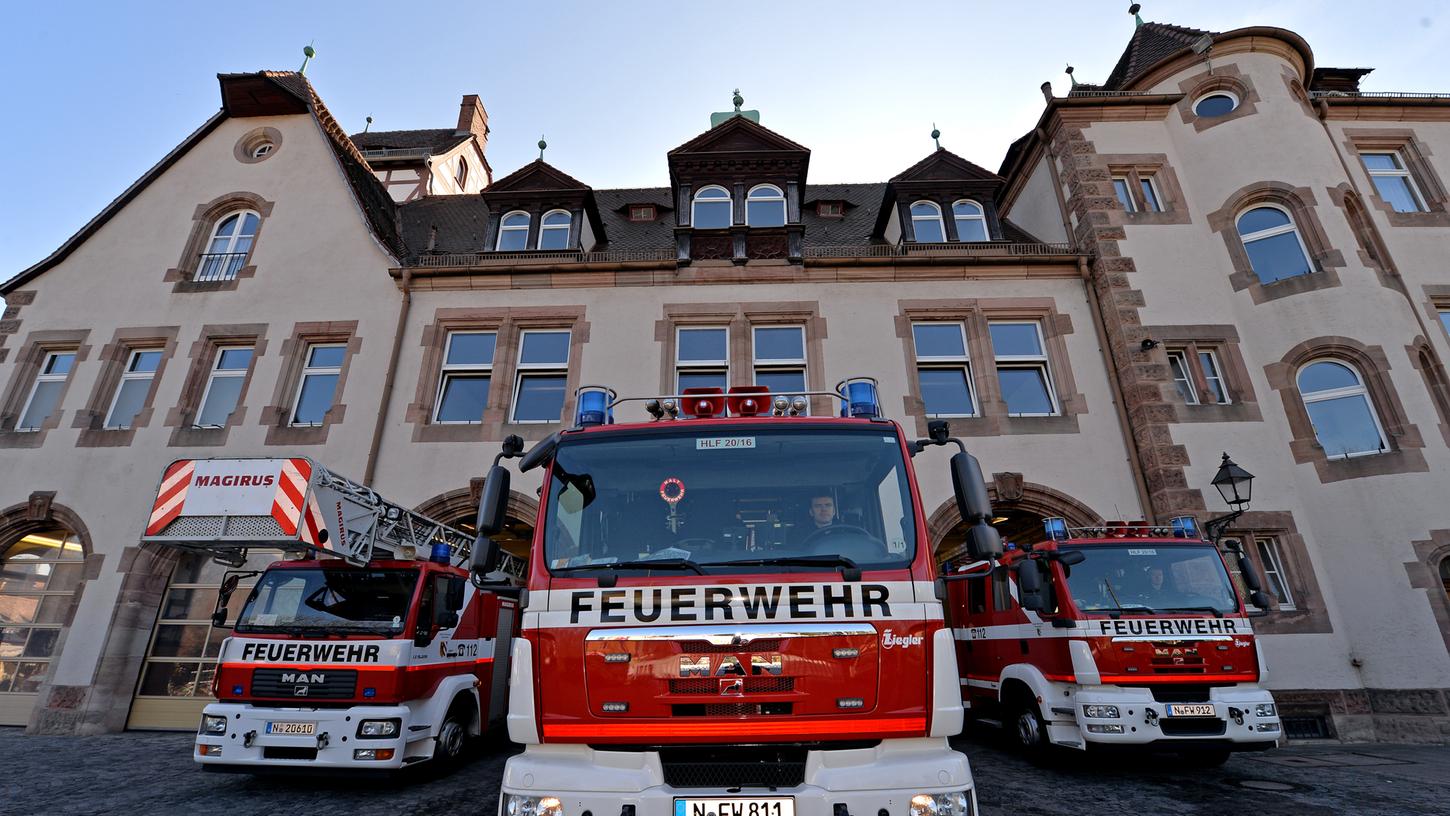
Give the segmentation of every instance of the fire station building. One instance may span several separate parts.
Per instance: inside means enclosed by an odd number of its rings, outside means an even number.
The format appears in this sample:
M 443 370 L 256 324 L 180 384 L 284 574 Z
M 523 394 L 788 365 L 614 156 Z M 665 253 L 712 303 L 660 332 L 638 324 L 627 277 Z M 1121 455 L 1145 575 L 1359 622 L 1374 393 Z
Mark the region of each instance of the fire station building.
M 1225 451 L 1256 476 L 1251 507 L 1225 534 L 1249 550 L 1275 603 L 1254 621 L 1291 738 L 1450 742 L 1450 385 L 1444 362 L 1450 355 L 1450 95 L 1360 91 L 1366 70 L 1321 67 L 1300 35 L 1268 26 L 1216 33 L 1151 22 L 1138 27 L 1103 83 L 1045 92 L 1040 120 L 1002 156 L 904 155 L 897 175 L 863 183 L 818 183 L 809 174 L 812 151 L 737 105 L 660 159 L 669 186 L 603 190 L 542 159 L 496 174 L 487 161 L 488 117 L 478 96 L 464 96 L 455 127 L 349 135 L 299 72 L 221 74 L 219 110 L 51 255 L 0 286 L 0 710 L 0 722 L 43 734 L 195 727 L 223 631 L 209 624 L 222 566 L 138 545 L 163 467 L 178 457 L 306 456 L 441 519 L 471 525 L 482 475 L 508 433 L 535 441 L 573 423 L 575 388 L 598 382 L 627 395 L 667 394 L 688 386 L 763 384 L 778 392 L 827 390 L 850 375 L 877 378 L 887 414 L 917 436 L 942 417 L 984 463 L 1004 538 L 1029 542 L 1048 516 L 1086 527 L 1110 520 L 1217 516 L 1228 510 L 1210 484 Z M 931 542 L 942 560 L 955 556 L 962 536 L 946 467 L 925 458 L 916 462 Z M 505 549 L 521 555 L 530 544 L 538 473 L 515 478 Z

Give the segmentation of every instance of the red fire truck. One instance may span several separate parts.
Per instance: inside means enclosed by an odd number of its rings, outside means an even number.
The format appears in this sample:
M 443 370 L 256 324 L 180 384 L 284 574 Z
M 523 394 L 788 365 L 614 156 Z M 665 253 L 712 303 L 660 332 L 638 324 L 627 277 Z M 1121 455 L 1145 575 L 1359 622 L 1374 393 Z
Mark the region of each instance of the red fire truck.
M 944 422 L 928 440 L 909 441 L 896 423 L 881 418 L 874 381 L 853 379 L 833 393 L 774 395 L 762 387 L 687 389 L 681 395 L 620 399 L 601 386 L 580 389 L 578 427 L 558 433 L 523 455 L 519 469 L 545 468 L 521 634 L 514 644 L 508 722 L 510 737 L 526 749 L 506 763 L 500 816 L 837 816 L 888 813 L 898 816 L 971 816 L 977 810 L 968 761 L 946 743 L 963 722 L 953 645 L 944 614 L 910 456 L 927 445 L 949 443 Z M 979 466 L 964 449 L 951 460 L 960 500 L 983 558 L 1000 551 Z M 479 515 L 481 532 L 498 529 L 509 474 L 497 465 L 489 474 Z M 613 424 L 615 406 L 641 400 L 654 421 Z M 841 416 L 808 416 L 811 397 L 841 400 Z M 477 551 L 486 569 L 491 552 Z
M 1232 751 L 1264 750 L 1275 745 L 1282 731 L 1274 700 L 1263 686 L 1264 660 L 1244 606 L 1219 550 L 1201 537 L 1193 517 L 1179 517 L 1166 526 L 1111 524 L 1099 528 L 1069 529 L 1060 517 L 1045 520 L 1046 540 L 1020 549 L 1011 544 L 997 562 L 978 560 L 948 571 L 948 616 L 956 636 L 964 703 L 975 717 L 1001 722 L 1023 750 L 1040 756 L 1053 746 L 1081 749 L 1113 746 L 1167 748 L 1205 765 L 1221 764 Z M 1240 553 L 1239 568 L 1259 607 L 1267 606 L 1251 564 Z
M 228 572 L 212 622 L 225 626 L 233 595 L 242 578 L 257 578 L 237 613 L 232 636 L 223 641 L 211 690 L 218 700 L 204 708 L 193 758 L 207 770 L 257 772 L 278 768 L 391 770 L 429 760 L 457 760 L 468 740 L 504 717 L 509 644 L 517 626 L 517 602 L 497 575 L 489 592 L 471 585 L 467 565 L 473 537 L 400 506 L 306 458 L 297 458 L 179 460 L 167 467 L 142 541 L 176 548 L 240 567 L 251 549 L 279 549 L 288 555 L 260 572 Z

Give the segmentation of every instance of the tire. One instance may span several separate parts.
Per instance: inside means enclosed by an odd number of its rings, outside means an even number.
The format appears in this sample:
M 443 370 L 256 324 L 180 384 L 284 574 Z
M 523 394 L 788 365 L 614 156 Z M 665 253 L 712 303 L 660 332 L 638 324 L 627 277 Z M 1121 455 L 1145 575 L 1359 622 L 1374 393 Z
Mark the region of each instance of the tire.
M 1015 749 L 1025 757 L 1036 764 L 1042 764 L 1047 760 L 1051 746 L 1048 740 L 1046 726 L 1036 702 L 1027 694 L 1018 695 L 1010 709 L 1011 720 L 1006 724 L 1009 737 Z
M 450 709 L 435 738 L 435 745 L 433 759 L 438 767 L 452 768 L 460 764 L 466 754 L 470 739 L 468 718 L 471 709 L 465 702 L 459 701 L 454 703 Z

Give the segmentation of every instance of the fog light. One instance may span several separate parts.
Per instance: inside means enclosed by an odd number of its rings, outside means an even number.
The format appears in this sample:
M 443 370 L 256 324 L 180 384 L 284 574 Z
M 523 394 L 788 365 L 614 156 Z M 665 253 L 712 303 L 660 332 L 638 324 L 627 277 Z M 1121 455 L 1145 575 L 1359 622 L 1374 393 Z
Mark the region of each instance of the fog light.
M 833 650 L 833 657 L 837 659 L 853 659 L 859 657 L 859 650 L 856 648 L 837 648 Z
M 550 796 L 539 797 L 526 796 L 505 793 L 504 812 L 505 816 L 563 816 L 562 802 L 556 797 Z
M 210 757 L 220 756 L 224 747 L 220 745 L 203 745 L 199 744 L 197 747 L 198 751 L 198 755 Z
M 838 698 L 837 702 L 838 708 L 845 709 L 859 709 L 864 707 L 864 700 L 861 698 Z
M 232 688 L 232 696 L 242 696 L 244 693 L 244 689 L 242 685 L 234 685 Z
M 627 653 L 605 653 L 604 658 L 606 663 L 626 663 L 630 661 L 630 654 L 626 652 Z
M 604 712 L 609 713 L 623 713 L 628 711 L 628 702 L 604 702 L 601 707 Z
M 376 696 L 376 689 L 373 687 L 365 687 L 362 694 L 364 698 L 372 698 Z
M 1119 734 L 1124 733 L 1123 725 L 1119 724 L 1089 724 L 1085 727 L 1089 733 L 1106 734 Z
M 210 735 L 225 735 L 228 722 L 224 716 L 210 715 L 203 715 L 201 732 Z
M 1085 717 L 1096 718 L 1117 718 L 1121 716 L 1117 705 L 1085 705 L 1083 709 Z
M 1277 713 L 1275 704 L 1271 703 L 1265 703 L 1255 705 L 1255 716 L 1260 718 L 1271 717 L 1275 717 Z
M 955 791 L 946 793 L 932 794 L 917 794 L 910 799 L 908 816 L 972 816 L 972 805 L 969 791 Z
M 396 750 L 389 748 L 383 749 L 355 749 L 353 753 L 354 760 L 371 761 L 383 761 L 392 760 Z
M 386 738 L 395 736 L 400 732 L 401 720 L 397 718 L 378 720 L 364 720 L 359 723 L 357 734 L 357 738 Z
M 1276 732 L 1280 731 L 1280 724 L 1276 722 L 1269 722 L 1267 723 L 1260 723 L 1256 724 L 1256 730 L 1259 732 Z

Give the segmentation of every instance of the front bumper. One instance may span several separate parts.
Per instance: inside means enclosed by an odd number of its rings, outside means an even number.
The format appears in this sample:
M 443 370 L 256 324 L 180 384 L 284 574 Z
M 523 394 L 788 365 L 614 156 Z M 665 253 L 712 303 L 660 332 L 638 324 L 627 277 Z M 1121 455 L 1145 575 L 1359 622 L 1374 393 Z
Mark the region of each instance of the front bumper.
M 263 771 L 269 769 L 391 770 L 431 758 L 435 744 L 433 726 L 411 719 L 412 713 L 406 706 L 358 706 L 334 709 L 276 708 L 233 703 L 212 703 L 204 708 L 204 715 L 223 716 L 227 721 L 227 732 L 221 735 L 198 734 L 192 756 L 196 762 L 210 769 L 222 770 Z M 391 718 L 402 720 L 398 735 L 390 738 L 357 738 L 359 721 Z M 267 734 L 267 722 L 314 722 L 314 734 L 310 736 Z M 353 758 L 356 749 L 391 749 L 394 755 L 388 760 L 361 760 Z M 220 754 L 202 755 L 204 746 L 220 746 Z
M 1282 726 L 1276 710 L 1272 716 L 1259 717 L 1255 712 L 1258 705 L 1274 703 L 1270 692 L 1260 688 L 1215 687 L 1210 689 L 1208 703 L 1214 707 L 1214 716 L 1170 716 L 1169 703 L 1157 702 L 1148 688 L 1085 686 L 1078 690 L 1073 699 L 1076 735 L 1089 745 L 1178 745 L 1186 747 L 1201 743 L 1239 750 L 1260 750 L 1274 746 L 1282 735 Z M 1118 707 L 1119 717 L 1087 717 L 1084 708 L 1091 705 L 1109 705 Z M 1121 726 L 1121 733 L 1109 733 L 1113 725 Z
M 835 816 L 836 806 L 844 804 L 850 814 L 907 816 L 910 797 L 920 793 L 968 792 L 973 815 L 977 810 L 971 773 L 966 756 L 949 748 L 944 739 L 886 740 L 874 747 L 844 750 L 820 750 L 808 752 L 803 784 L 790 788 L 687 788 L 667 786 L 658 751 L 599 751 L 584 745 L 529 745 L 523 754 L 511 757 L 505 766 L 502 793 L 536 797 L 551 796 L 561 799 L 564 816 L 620 813 L 624 805 L 633 805 L 635 816 L 673 816 L 675 797 L 712 798 L 791 796 L 796 816 Z M 500 816 L 506 798 L 500 796 Z

